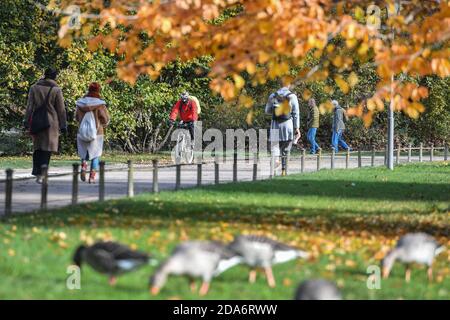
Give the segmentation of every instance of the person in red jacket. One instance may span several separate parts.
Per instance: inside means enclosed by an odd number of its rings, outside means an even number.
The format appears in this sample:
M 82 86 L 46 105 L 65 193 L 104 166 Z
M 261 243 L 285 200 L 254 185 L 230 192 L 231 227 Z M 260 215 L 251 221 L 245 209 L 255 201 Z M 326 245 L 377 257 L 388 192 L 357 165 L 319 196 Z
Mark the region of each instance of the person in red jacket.
M 181 96 L 181 97 L 174 106 L 170 114 L 169 118 L 171 125 L 173 125 L 179 114 L 181 119 L 187 126 L 189 130 L 191 137 L 191 141 L 194 141 L 194 129 L 195 123 L 198 119 L 198 111 L 197 106 L 194 100 L 189 98 L 189 94 L 185 91 Z

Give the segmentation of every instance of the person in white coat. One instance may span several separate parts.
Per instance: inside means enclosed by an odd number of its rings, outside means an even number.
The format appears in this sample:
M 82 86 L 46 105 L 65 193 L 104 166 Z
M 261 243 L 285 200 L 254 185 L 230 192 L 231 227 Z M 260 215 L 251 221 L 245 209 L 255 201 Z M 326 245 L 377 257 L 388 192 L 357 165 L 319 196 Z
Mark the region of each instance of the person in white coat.
M 100 94 L 101 88 L 98 83 L 91 83 L 89 87 L 88 92 L 85 96 L 77 100 L 76 105 L 77 106 L 76 115 L 78 121 L 81 125 L 84 118 L 89 112 L 92 112 L 91 116 L 95 119 L 96 135 L 93 140 L 88 141 L 81 136 L 79 131 L 77 138 L 77 145 L 78 153 L 81 159 L 81 172 L 80 177 L 82 181 L 86 181 L 87 165 L 87 161 L 91 160 L 91 165 L 88 183 L 95 183 L 96 173 L 98 171 L 100 159 L 103 151 L 104 135 L 104 128 L 108 125 L 110 118 L 106 106 L 106 102 L 102 100 Z

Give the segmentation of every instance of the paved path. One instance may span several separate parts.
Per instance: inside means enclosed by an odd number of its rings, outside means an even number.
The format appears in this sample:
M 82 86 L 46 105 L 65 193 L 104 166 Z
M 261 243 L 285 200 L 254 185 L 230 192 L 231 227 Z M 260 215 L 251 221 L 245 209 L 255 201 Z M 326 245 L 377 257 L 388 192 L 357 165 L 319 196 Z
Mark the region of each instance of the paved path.
M 71 203 L 72 175 L 60 176 L 51 176 L 56 174 L 72 172 L 70 167 L 61 167 L 59 168 L 50 168 L 50 173 L 48 189 L 48 208 L 64 207 Z M 33 179 L 13 181 L 13 199 L 12 212 L 27 212 L 39 209 L 40 205 L 41 187 Z M 106 199 L 111 199 L 125 197 L 127 193 L 127 178 L 128 174 L 126 165 L 107 166 L 107 168 L 116 170 L 105 172 L 105 183 Z M 152 191 L 152 166 L 135 167 L 134 178 L 134 188 L 135 194 Z M 159 190 L 173 190 L 175 186 L 175 168 L 173 166 L 159 168 Z M 195 187 L 197 182 L 197 165 L 186 165 L 181 168 L 181 188 Z M 90 202 L 98 200 L 98 184 L 90 185 L 79 181 L 79 202 Z M 251 181 L 253 176 L 253 161 L 239 160 L 238 165 L 238 181 Z M 220 165 L 220 183 L 233 182 L 233 162 L 230 160 Z M 203 164 L 202 184 L 214 184 L 214 163 Z M 258 179 L 268 179 L 270 175 L 270 162 L 269 158 L 260 159 L 258 167 Z M 301 172 L 301 163 L 299 155 L 291 158 L 288 169 L 289 174 Z M 305 159 L 305 172 L 312 172 L 317 170 L 317 157 L 308 155 Z M 0 215 L 4 214 L 5 200 L 5 184 L 0 182 Z M 336 157 L 335 164 L 335 169 L 345 168 L 345 154 Z M 14 172 L 14 178 L 22 178 L 30 176 L 30 170 L 19 169 Z M 330 155 L 324 155 L 321 160 L 321 169 L 330 169 Z M 349 165 L 350 168 L 356 168 L 358 164 L 357 156 L 352 154 Z M 371 166 L 371 156 L 362 156 L 362 166 Z M 384 157 L 378 155 L 375 159 L 375 166 L 382 166 L 384 162 Z M 407 157 L 401 157 L 399 162 L 403 163 L 407 162 Z M 434 161 L 442 161 L 443 157 L 435 156 Z M 5 178 L 4 171 L 0 175 L 0 181 Z M 417 162 L 419 157 L 412 157 L 412 161 Z M 423 161 L 430 161 L 425 157 Z

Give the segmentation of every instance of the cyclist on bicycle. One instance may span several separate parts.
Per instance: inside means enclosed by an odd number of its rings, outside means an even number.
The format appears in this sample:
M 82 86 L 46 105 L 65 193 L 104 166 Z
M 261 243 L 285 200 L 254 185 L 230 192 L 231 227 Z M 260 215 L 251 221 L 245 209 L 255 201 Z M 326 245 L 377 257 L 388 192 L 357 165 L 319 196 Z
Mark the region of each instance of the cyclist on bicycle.
M 177 101 L 172 110 L 170 114 L 169 119 L 172 126 L 177 118 L 179 113 L 182 121 L 188 129 L 191 137 L 191 142 L 194 143 L 194 133 L 195 123 L 198 119 L 198 107 L 194 99 L 191 98 L 188 92 L 183 92 L 181 95 L 180 100 Z

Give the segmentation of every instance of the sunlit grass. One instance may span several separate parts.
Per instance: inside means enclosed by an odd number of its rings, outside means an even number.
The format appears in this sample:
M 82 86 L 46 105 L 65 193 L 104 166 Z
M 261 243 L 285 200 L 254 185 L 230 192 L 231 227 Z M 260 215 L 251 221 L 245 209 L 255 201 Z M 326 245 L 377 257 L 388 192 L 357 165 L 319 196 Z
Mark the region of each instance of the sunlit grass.
M 383 281 L 381 290 L 368 290 L 366 268 L 372 264 L 379 265 L 379 260 L 401 235 L 409 231 L 425 231 L 433 235 L 449 249 L 450 167 L 448 163 L 430 164 L 399 166 L 393 173 L 381 168 L 365 168 L 357 170 L 339 170 L 292 176 L 254 183 L 229 184 L 155 195 L 141 195 L 135 198 L 91 204 L 9 219 L 0 224 L 0 273 L 2 277 L 0 288 L 0 298 L 52 299 L 56 298 L 85 299 L 150 299 L 147 288 L 148 279 L 155 268 L 150 266 L 120 278 L 117 287 L 110 288 L 105 277 L 85 268 L 82 275 L 82 290 L 66 290 L 66 268 L 70 263 L 74 248 L 82 241 L 89 242 L 95 239 L 114 239 L 151 253 L 160 260 L 167 256 L 175 245 L 187 239 L 211 239 L 229 241 L 238 233 L 261 233 L 300 247 L 312 253 L 314 258 L 308 261 L 295 261 L 274 267 L 277 284 L 276 289 L 270 289 L 261 274 L 254 285 L 247 283 L 247 268 L 239 265 L 213 280 L 208 299 L 291 299 L 298 283 L 305 279 L 321 277 L 336 281 L 347 299 L 448 299 L 450 285 L 449 250 L 440 255 L 435 264 L 435 281 L 428 284 L 425 268 L 414 268 L 411 284 L 403 282 L 404 267 L 396 264 L 390 279 Z M 190 292 L 187 279 L 171 277 L 157 298 L 177 298 L 194 299 L 199 297 Z

